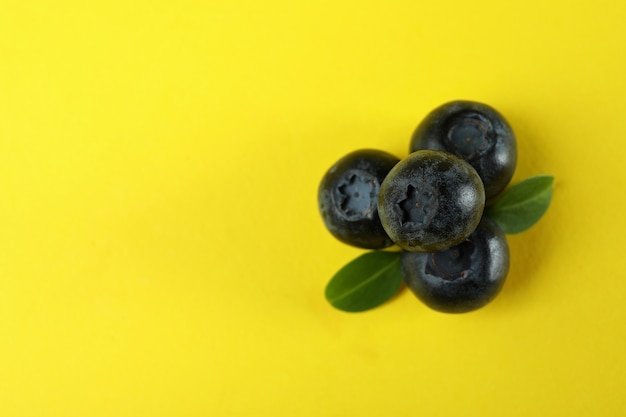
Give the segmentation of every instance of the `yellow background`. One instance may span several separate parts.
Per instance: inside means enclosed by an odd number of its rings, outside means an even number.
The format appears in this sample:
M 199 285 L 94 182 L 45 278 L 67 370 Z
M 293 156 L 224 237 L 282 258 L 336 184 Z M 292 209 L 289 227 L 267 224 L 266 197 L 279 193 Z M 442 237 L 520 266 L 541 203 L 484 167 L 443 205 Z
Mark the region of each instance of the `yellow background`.
M 626 263 L 624 255 L 626 166 L 623 160 L 626 149 L 626 3 L 620 0 L 578 1 L 417 1 L 413 0 L 296 2 L 291 0 L 125 1 L 1 1 L 0 6 L 0 413 L 3 417 L 340 416 L 622 416 L 626 414 Z M 513 266 L 501 295 L 486 308 L 466 315 L 445 315 L 428 310 L 406 290 L 382 307 L 359 315 L 332 310 L 322 295 L 331 274 L 363 251 L 338 243 L 324 228 L 316 208 L 317 186 L 325 170 L 344 154 L 359 148 L 379 148 L 405 157 L 412 130 L 429 110 L 451 99 L 473 99 L 491 104 L 505 115 L 518 135 L 519 162 L 513 183 L 535 174 L 556 175 L 553 206 L 532 230 L 509 238 Z

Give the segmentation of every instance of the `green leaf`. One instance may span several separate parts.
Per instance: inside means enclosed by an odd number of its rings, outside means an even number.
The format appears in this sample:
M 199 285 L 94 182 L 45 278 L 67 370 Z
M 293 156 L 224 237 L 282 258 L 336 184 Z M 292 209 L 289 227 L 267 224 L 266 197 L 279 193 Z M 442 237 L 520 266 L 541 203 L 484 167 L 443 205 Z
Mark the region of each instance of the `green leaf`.
M 486 215 L 492 220 L 496 222 L 505 233 L 512 234 L 523 232 L 535 224 L 541 218 L 548 208 L 551 202 L 554 177 L 549 175 L 540 175 L 531 177 L 507 190 L 497 202 L 492 206 L 486 209 Z
M 371 309 L 378 306 L 393 297 L 399 290 L 402 285 L 402 280 L 400 256 L 400 252 L 371 251 L 362 255 L 347 264 L 334 275 L 326 287 L 325 294 L 326 298 L 335 308 L 349 312 L 359 312 Z

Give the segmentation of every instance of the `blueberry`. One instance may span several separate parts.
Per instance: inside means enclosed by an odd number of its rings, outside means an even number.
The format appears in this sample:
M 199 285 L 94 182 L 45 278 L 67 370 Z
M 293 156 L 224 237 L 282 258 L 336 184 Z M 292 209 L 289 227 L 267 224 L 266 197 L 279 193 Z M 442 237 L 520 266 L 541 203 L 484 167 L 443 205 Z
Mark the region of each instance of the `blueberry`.
M 441 252 L 427 253 L 403 252 L 401 256 L 403 277 L 407 286 L 421 301 L 434 310 L 450 313 L 460 313 L 472 311 L 489 303 L 500 291 L 505 281 L 509 267 L 509 251 L 505 235 L 493 222 L 484 218 L 474 232 L 465 240 L 459 244 Z
M 383 151 L 368 149 L 355 151 L 345 156 L 335 163 L 327 172 L 320 183 L 318 191 L 318 205 L 323 220 L 330 233 L 344 243 L 358 247 L 370 249 L 379 249 L 394 245 L 382 226 L 378 213 L 378 196 L 381 183 L 388 173 L 400 160 L 396 157 Z
M 410 152 L 425 149 L 439 150 L 449 152 L 469 162 L 476 170 L 483 181 L 487 200 L 491 201 L 502 192 L 513 176 L 517 159 L 517 150 L 515 136 L 510 126 L 501 114 L 491 107 L 485 104 L 469 101 L 453 101 L 442 105 L 432 111 L 417 127 L 413 134 L 410 146 Z
M 379 214 L 384 228 L 392 240 L 403 249 L 410 251 L 425 252 L 442 250 L 459 243 L 470 235 L 477 226 L 483 213 L 485 197 L 483 185 L 476 171 L 465 161 L 449 153 L 437 151 L 423 150 L 411 154 L 396 165 L 388 174 L 381 186 L 378 204 Z

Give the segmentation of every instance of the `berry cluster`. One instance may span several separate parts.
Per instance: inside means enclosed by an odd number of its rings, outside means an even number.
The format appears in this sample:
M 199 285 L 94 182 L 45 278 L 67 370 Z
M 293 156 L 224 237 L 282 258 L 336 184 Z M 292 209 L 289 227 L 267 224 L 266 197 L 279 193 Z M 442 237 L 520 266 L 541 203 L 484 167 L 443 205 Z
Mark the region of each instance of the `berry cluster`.
M 342 158 L 327 171 L 319 186 L 318 203 L 322 218 L 330 233 L 346 244 L 369 249 L 381 249 L 396 245 L 401 248 L 401 270 L 405 284 L 425 304 L 438 311 L 459 313 L 478 309 L 493 299 L 502 287 L 509 269 L 509 251 L 505 235 L 498 225 L 483 215 L 485 208 L 498 198 L 512 178 L 517 159 L 516 141 L 513 131 L 501 114 L 488 105 L 467 101 L 453 101 L 434 109 L 418 126 L 411 139 L 409 156 L 401 160 L 384 151 L 367 149 L 353 152 Z

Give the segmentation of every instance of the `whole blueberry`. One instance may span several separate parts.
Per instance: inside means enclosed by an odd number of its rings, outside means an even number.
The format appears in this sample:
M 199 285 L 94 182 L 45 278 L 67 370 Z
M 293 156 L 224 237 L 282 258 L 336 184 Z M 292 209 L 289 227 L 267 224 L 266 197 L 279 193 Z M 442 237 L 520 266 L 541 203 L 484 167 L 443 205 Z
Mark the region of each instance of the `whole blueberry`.
M 325 174 L 319 186 L 318 193 L 318 205 L 324 223 L 333 236 L 345 243 L 353 246 L 370 249 L 379 249 L 394 245 L 382 226 L 378 213 L 378 199 L 380 186 L 387 174 L 400 160 L 396 157 L 386 152 L 370 149 L 361 149 L 353 152 L 345 156 L 335 163 Z
M 444 251 L 431 253 L 403 252 L 401 256 L 403 279 L 410 290 L 429 307 L 440 312 L 453 313 L 469 312 L 487 304 L 499 293 L 505 281 L 509 268 L 509 248 L 504 234 L 494 223 L 485 218 L 468 238 L 459 244 Z
M 442 250 L 459 243 L 470 235 L 477 226 L 483 213 L 485 197 L 483 185 L 476 171 L 465 161 L 449 153 L 438 151 L 423 150 L 412 153 L 393 168 L 382 183 L 379 196 L 378 209 L 382 224 L 390 238 L 403 249 L 409 251 L 426 252 Z
M 493 199 L 502 192 L 513 176 L 517 159 L 517 148 L 515 136 L 511 127 L 501 114 L 491 107 L 485 104 L 471 101 L 453 101 L 442 105 L 433 110 L 417 127 L 413 134 L 410 146 L 410 152 L 425 149 L 439 150 L 449 152 L 467 161 L 476 169 L 484 184 L 487 202 Z

